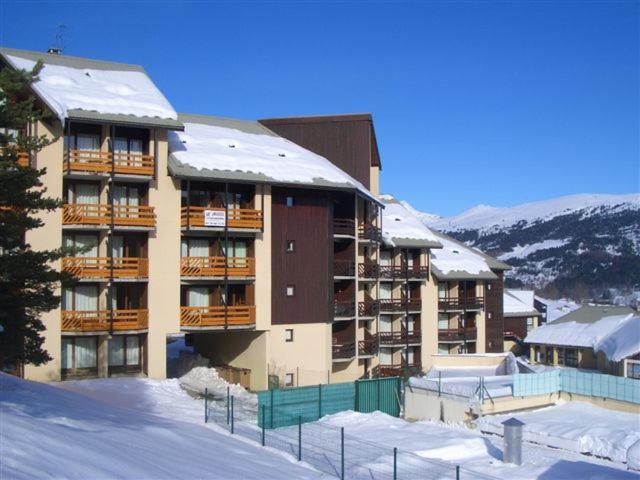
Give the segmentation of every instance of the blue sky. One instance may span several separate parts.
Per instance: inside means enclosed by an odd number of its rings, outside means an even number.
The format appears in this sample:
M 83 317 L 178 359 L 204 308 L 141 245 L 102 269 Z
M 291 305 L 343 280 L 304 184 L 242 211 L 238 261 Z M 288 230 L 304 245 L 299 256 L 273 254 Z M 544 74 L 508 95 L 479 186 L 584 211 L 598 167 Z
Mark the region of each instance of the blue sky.
M 427 211 L 449 216 L 479 203 L 504 206 L 574 193 L 628 193 L 640 191 L 639 2 L 504 1 L 414 2 L 191 2 L 147 1 L 111 2 L 0 1 L 0 44 L 10 47 L 43 50 L 53 44 L 57 25 L 65 24 L 65 54 L 142 64 L 178 111 L 250 118 L 311 114 L 372 112 L 383 160 L 382 189 Z

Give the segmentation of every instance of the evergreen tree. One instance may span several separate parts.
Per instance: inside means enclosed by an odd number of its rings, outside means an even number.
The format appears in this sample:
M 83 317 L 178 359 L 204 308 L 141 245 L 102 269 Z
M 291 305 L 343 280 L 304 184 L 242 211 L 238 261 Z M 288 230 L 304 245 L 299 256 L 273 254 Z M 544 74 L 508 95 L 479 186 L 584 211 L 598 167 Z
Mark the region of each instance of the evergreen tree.
M 4 366 L 12 366 L 30 363 L 37 365 L 48 362 L 52 357 L 43 349 L 43 338 L 40 333 L 46 329 L 40 319 L 41 314 L 58 307 L 61 298 L 54 293 L 64 276 L 51 267 L 51 263 L 63 255 L 62 249 L 49 251 L 33 251 L 25 241 L 25 234 L 29 231 L 44 226 L 36 214 L 60 208 L 60 200 L 47 198 L 40 178 L 46 171 L 22 165 L 18 161 L 20 152 L 34 154 L 55 140 L 29 135 L 27 125 L 43 118 L 44 114 L 37 106 L 35 97 L 30 88 L 42 66 L 39 62 L 31 72 L 21 71 L 5 68 L 0 71 L 0 363 Z

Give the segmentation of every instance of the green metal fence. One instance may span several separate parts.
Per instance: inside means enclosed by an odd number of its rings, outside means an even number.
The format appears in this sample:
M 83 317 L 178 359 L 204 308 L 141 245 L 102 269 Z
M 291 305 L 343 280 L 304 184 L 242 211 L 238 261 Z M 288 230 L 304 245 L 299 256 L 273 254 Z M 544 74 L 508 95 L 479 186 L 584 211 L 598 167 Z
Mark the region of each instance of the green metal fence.
M 400 416 L 400 378 L 392 377 L 334 384 L 323 384 L 312 386 L 284 389 L 276 389 L 258 392 L 258 422 L 259 426 L 271 429 L 314 421 L 326 415 L 348 410 L 367 412 L 379 410 L 394 416 Z

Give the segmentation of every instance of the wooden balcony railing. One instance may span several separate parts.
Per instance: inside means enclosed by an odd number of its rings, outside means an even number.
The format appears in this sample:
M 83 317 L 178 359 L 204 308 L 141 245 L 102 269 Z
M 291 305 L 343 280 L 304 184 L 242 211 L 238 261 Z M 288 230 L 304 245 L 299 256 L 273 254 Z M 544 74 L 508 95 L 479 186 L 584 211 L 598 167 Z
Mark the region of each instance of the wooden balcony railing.
M 367 262 L 358 264 L 358 274 L 360 278 L 378 278 L 380 275 L 380 266 L 378 263 L 370 262 Z
M 333 233 L 336 235 L 346 235 L 355 236 L 355 220 L 346 218 L 333 218 Z
M 409 299 L 382 299 L 378 300 L 380 304 L 380 311 L 385 311 L 400 312 L 408 310 L 411 311 L 419 311 L 421 308 L 421 299 L 415 299 L 411 298 Z
M 263 222 L 263 215 L 262 211 L 253 209 L 228 209 L 227 227 L 232 228 L 261 229 Z M 208 227 L 205 224 L 205 211 L 214 211 L 225 212 L 225 208 L 203 207 L 192 206 L 188 207 L 182 207 L 181 212 L 181 227 Z
M 150 155 L 127 153 L 114 153 L 101 151 L 73 149 L 65 152 L 63 159 L 65 168 L 71 171 L 78 172 L 103 173 L 109 173 L 112 171 L 115 173 L 151 176 L 154 172 L 154 158 Z
M 111 206 L 107 204 L 65 204 L 63 207 L 63 224 L 68 225 L 102 225 L 107 226 L 111 224 Z M 155 227 L 155 218 L 154 207 L 138 205 L 139 206 L 127 205 L 113 205 L 113 223 L 118 226 L 130 226 Z
M 374 336 L 368 339 L 358 341 L 358 355 L 363 356 L 372 355 L 376 355 L 378 348 L 378 340 L 376 336 Z
M 16 145 L 8 145 L 6 148 L 7 152 L 12 151 L 16 154 L 16 163 L 20 166 L 26 167 L 29 166 L 29 153 L 24 151 L 19 151 Z M 0 148 L 0 153 L 2 150 Z
M 380 308 L 379 302 L 371 299 L 372 300 L 367 300 L 358 302 L 358 313 L 360 317 L 375 316 L 379 314 Z
M 332 346 L 332 355 L 333 359 L 349 359 L 355 357 L 355 353 L 356 351 L 355 347 L 355 343 L 334 343 Z
M 128 257 L 64 257 L 62 260 L 62 270 L 78 278 L 110 278 L 113 273 L 113 278 L 144 278 L 148 277 L 148 258 Z
M 181 257 L 181 275 L 187 277 L 224 277 L 225 275 L 229 277 L 246 277 L 255 276 L 255 259 L 244 257 L 227 257 L 218 256 L 216 257 Z
M 351 277 L 355 276 L 355 262 L 346 260 L 334 260 L 333 265 L 333 276 L 336 277 L 344 276 L 345 277 Z
M 405 366 L 404 362 L 400 364 L 382 364 L 378 365 L 378 367 L 374 369 L 374 375 L 383 377 L 394 376 L 405 376 Z M 418 374 L 421 370 L 421 363 L 419 362 L 408 363 L 406 370 L 409 376 Z
M 391 332 L 379 332 L 378 335 L 379 341 L 381 345 L 390 345 L 407 344 L 405 343 L 413 344 L 420 343 L 422 338 L 420 330 L 414 330 L 408 333 L 403 328 L 401 331 Z
M 372 240 L 377 242 L 381 242 L 382 238 L 382 232 L 380 228 L 372 224 L 368 223 L 358 225 L 358 235 L 360 239 Z
M 355 301 L 334 301 L 334 318 L 339 317 L 355 317 Z
M 464 341 L 465 339 L 471 341 L 475 341 L 477 338 L 477 329 L 468 327 L 465 329 L 461 328 L 447 329 L 438 329 L 438 337 L 439 341 Z
M 63 310 L 61 313 L 62 332 L 92 332 L 109 331 L 112 325 L 113 331 L 139 330 L 148 328 L 148 310 L 144 309 L 130 309 L 126 310 L 117 310 L 77 311 Z M 110 321 L 113 314 L 113 322 Z
M 450 298 L 439 298 L 438 302 L 438 306 L 439 310 L 443 311 L 454 310 L 466 310 L 464 309 L 473 310 L 482 309 L 484 305 L 484 297 L 471 297 L 467 298 L 461 297 L 452 297 Z
M 205 306 L 201 307 L 187 306 L 181 306 L 180 321 L 181 327 L 190 328 L 215 327 L 238 326 L 251 326 L 255 324 L 255 306 L 243 305 L 237 306 Z
M 412 266 L 402 265 L 382 265 L 379 267 L 380 273 L 380 278 L 387 279 L 399 279 L 410 278 L 408 279 L 424 278 L 428 278 L 429 268 L 426 266 L 422 266 L 416 265 Z

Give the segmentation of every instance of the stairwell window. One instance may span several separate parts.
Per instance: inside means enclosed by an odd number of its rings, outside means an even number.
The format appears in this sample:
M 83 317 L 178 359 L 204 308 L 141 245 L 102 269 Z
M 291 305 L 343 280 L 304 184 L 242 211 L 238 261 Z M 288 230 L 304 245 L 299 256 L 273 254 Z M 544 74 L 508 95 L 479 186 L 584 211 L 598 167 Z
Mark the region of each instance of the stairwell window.
M 293 387 L 294 385 L 294 374 L 292 373 L 287 373 L 285 376 L 285 387 Z
M 295 241 L 293 240 L 287 240 L 286 245 L 286 253 L 293 253 L 295 250 Z
M 293 196 L 287 196 L 286 199 L 286 206 L 289 207 L 293 207 L 294 203 L 294 199 Z
M 287 285 L 286 290 L 286 296 L 291 297 L 293 297 L 295 293 L 295 286 L 293 285 Z
M 293 333 L 293 329 L 285 329 L 285 342 L 293 342 L 293 337 L 294 339 Z

